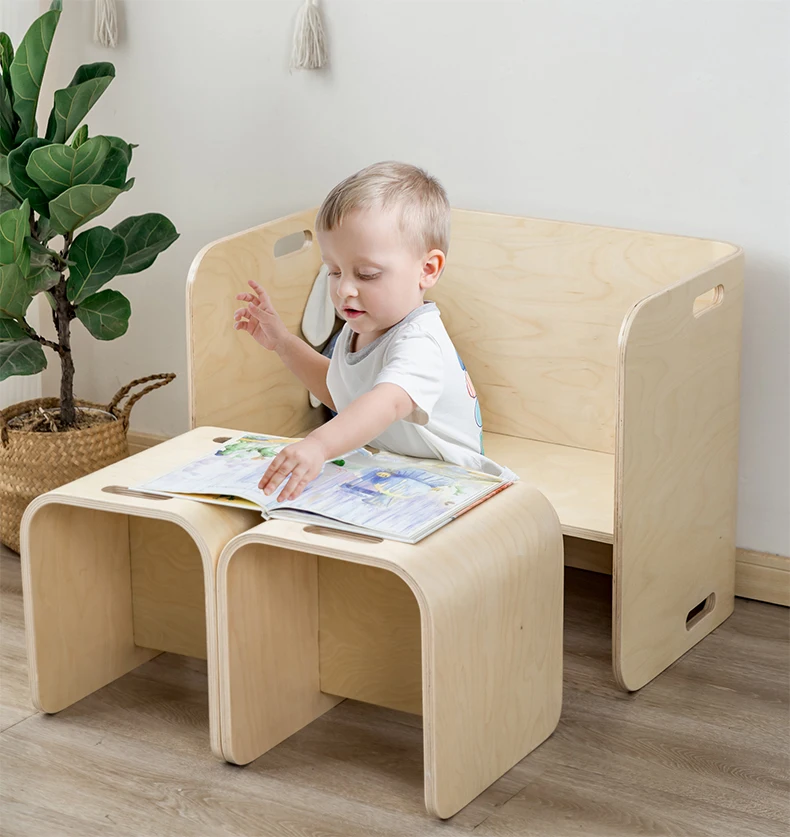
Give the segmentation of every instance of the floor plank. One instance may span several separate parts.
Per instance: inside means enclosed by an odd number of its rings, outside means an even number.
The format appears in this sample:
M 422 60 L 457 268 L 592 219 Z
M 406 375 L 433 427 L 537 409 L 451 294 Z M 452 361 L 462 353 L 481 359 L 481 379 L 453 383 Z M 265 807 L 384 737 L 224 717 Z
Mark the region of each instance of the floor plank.
M 787 609 L 739 599 L 733 617 L 636 696 L 618 690 L 610 670 L 610 579 L 580 570 L 567 570 L 564 710 L 559 729 L 550 739 L 446 824 L 426 816 L 422 801 L 422 729 L 417 717 L 348 700 L 246 768 L 218 763 L 209 753 L 205 662 L 166 653 L 55 716 L 36 714 L 28 699 L 19 558 L 5 550 L 0 553 L 0 720 L 0 830 L 8 837 L 172 834 L 178 837 L 229 835 L 304 837 L 355 837 L 476 834 L 480 837 L 677 835 L 681 837 L 786 837 L 790 828 L 790 727 L 790 629 Z
M 0 545 L 0 733 L 36 713 L 29 696 L 20 565 L 18 556 Z

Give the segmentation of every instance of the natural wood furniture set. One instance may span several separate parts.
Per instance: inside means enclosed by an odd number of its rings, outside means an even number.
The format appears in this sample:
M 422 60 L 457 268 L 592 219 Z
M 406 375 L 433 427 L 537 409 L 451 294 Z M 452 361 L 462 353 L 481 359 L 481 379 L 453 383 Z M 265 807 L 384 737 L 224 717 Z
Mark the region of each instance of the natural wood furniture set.
M 578 566 L 611 553 L 613 572 L 613 664 L 615 680 L 626 690 L 638 690 L 727 618 L 733 609 L 742 256 L 738 247 L 713 241 L 455 210 L 448 267 L 433 296 L 478 391 L 486 428 L 486 453 L 519 473 L 523 481 L 415 546 L 357 538 L 281 521 L 261 522 L 257 513 L 178 500 L 138 497 L 123 490 L 204 452 L 237 429 L 294 436 L 325 418 L 277 359 L 231 326 L 235 297 L 252 277 L 265 286 L 284 321 L 295 333 L 320 262 L 312 209 L 226 238 L 205 247 L 193 262 L 187 289 L 191 432 L 40 497 L 28 509 L 22 527 L 23 574 L 33 697 L 39 709 L 56 712 L 164 650 L 208 658 L 212 751 L 229 762 L 248 763 L 346 697 L 423 714 L 426 807 L 439 817 L 449 817 L 551 734 L 559 718 L 561 699 L 563 537 L 565 563 Z

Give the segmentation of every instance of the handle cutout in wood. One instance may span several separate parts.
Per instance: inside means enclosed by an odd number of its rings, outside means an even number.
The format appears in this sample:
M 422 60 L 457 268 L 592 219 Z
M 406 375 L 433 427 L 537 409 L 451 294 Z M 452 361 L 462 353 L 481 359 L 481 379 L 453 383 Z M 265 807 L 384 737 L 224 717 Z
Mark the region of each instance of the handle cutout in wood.
M 310 525 L 303 528 L 304 533 L 316 534 L 346 539 L 357 540 L 370 543 L 382 543 L 383 539 L 379 537 L 352 532 L 347 532 L 331 528 L 314 525 Z
M 717 307 L 722 303 L 724 296 L 724 286 L 720 284 L 697 297 L 694 301 L 693 306 L 693 313 L 695 317 L 699 317 Z
M 714 609 L 716 598 L 715 593 L 711 593 L 707 598 L 690 610 L 686 618 L 686 629 L 690 630 Z
M 233 437 L 225 436 L 220 436 L 222 437 L 217 437 L 213 439 L 213 442 L 218 443 L 223 443 L 228 441 Z
M 313 236 L 311 230 L 303 230 L 285 236 L 277 241 L 274 245 L 274 254 L 275 258 L 281 258 L 285 256 L 297 253 L 307 249 L 312 245 Z
M 169 495 L 148 493 L 134 490 L 124 486 L 112 485 L 101 488 L 102 492 L 145 499 L 160 500 L 160 501 L 174 499 Z

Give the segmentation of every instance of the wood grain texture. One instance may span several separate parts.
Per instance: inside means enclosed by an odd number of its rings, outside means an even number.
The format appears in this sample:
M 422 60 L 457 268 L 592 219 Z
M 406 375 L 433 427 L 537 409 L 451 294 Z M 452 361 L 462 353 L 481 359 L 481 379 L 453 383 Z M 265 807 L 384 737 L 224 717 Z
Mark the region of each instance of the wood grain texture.
M 619 387 L 616 522 L 613 570 L 614 602 L 613 659 L 617 681 L 631 691 L 642 687 L 730 615 L 734 605 L 740 358 L 743 279 L 742 256 L 725 261 L 683 283 L 652 296 L 636 306 L 623 327 Z M 694 300 L 719 284 L 725 288 L 721 304 L 698 317 L 693 314 Z M 695 625 L 686 625 L 687 614 L 710 595 L 715 595 L 715 607 Z
M 246 764 L 273 747 L 337 704 L 342 698 L 321 694 L 319 678 L 317 559 L 315 555 L 291 551 L 256 541 L 251 537 L 229 543 L 220 564 L 217 590 L 220 620 L 218 627 L 219 646 L 222 650 L 219 659 L 223 756 L 235 764 Z M 269 530 L 270 522 L 256 528 Z M 238 544 L 238 551 L 231 550 L 231 544 Z
M 790 606 L 790 557 L 766 553 L 738 547 L 736 551 L 735 596 L 786 606 Z M 612 572 L 612 549 L 598 546 L 596 542 L 586 538 L 576 538 L 565 535 L 565 566 L 608 574 Z M 544 474 L 540 480 L 533 480 L 541 487 L 544 494 L 553 496 L 553 503 L 563 524 L 563 532 L 571 528 L 568 522 L 570 509 L 559 496 L 559 492 L 546 479 Z M 506 447 L 509 439 L 515 442 L 512 449 L 513 455 L 517 457 L 524 443 L 529 447 L 543 444 L 494 434 L 487 434 L 490 445 L 497 445 L 500 437 Z M 167 437 L 137 434 L 135 438 L 136 452 L 166 441 Z M 602 501 L 601 509 L 609 505 L 609 496 L 604 493 L 595 495 L 595 499 Z M 528 461 L 526 466 L 518 465 L 529 480 L 530 467 Z M 603 520 L 605 512 L 595 515 Z M 130 451 L 132 444 L 132 434 L 130 434 Z M 589 507 L 579 504 L 582 509 Z M 506 449 L 504 455 L 510 455 Z
M 212 750 L 220 755 L 216 666 L 216 601 L 214 596 L 216 563 L 222 548 L 230 539 L 261 520 L 256 512 L 173 499 L 164 500 L 107 493 L 101 489 L 115 485 L 129 486 L 147 480 L 217 447 L 213 440 L 222 430 L 209 427 L 196 430 L 110 466 L 39 497 L 27 509 L 21 526 L 22 568 L 32 703 L 44 711 L 56 713 L 159 653 L 161 649 L 141 648 L 134 643 L 129 517 L 150 517 L 184 530 L 198 550 L 203 570 L 206 654 L 208 659 Z
M 485 453 L 496 461 L 506 464 L 526 482 L 533 485 L 545 495 L 556 509 L 565 535 L 611 544 L 613 540 L 614 512 L 614 456 L 605 453 L 492 433 L 484 433 Z
M 134 642 L 130 580 L 128 521 L 123 515 L 108 515 L 95 510 L 57 504 L 39 505 L 27 518 L 28 531 L 23 543 L 26 617 L 30 632 L 31 684 L 34 705 L 44 712 L 57 712 L 155 656 L 159 651 L 136 646 Z M 35 525 L 29 525 L 35 515 Z
M 629 837 L 636 834 L 689 837 L 785 837 L 790 827 L 788 753 L 790 746 L 790 630 L 786 609 L 738 598 L 734 616 L 638 694 L 628 695 L 617 689 L 610 672 L 611 583 L 603 575 L 566 570 L 564 711 L 555 734 L 450 820 L 439 824 L 425 814 L 421 794 L 423 780 L 422 725 L 420 717 L 347 700 L 243 769 L 221 763 L 206 754 L 209 719 L 205 661 L 163 654 L 52 717 L 35 715 L 0 733 L 0 805 L 3 837 L 138 837 L 152 835 L 255 837 L 450 837 L 511 835 L 521 837 Z M 12 706 L 27 677 L 24 647 L 18 655 L 12 638 L 23 631 L 18 557 L 0 548 L 0 701 Z
M 315 556 L 378 568 L 396 574 L 409 588 L 420 608 L 422 643 L 422 690 L 425 760 L 425 803 L 428 811 L 442 818 L 453 815 L 550 734 L 557 724 L 561 703 L 561 634 L 562 544 L 557 516 L 542 494 L 523 484 L 516 485 L 417 545 L 384 542 L 377 544 L 324 536 L 284 521 L 270 521 L 234 539 L 223 552 L 218 568 L 217 587 L 223 750 L 228 760 L 248 762 L 309 721 L 318 700 L 318 612 Z M 272 635 L 279 620 L 278 639 Z
M 454 209 L 447 270 L 430 296 L 437 302 L 449 332 L 475 383 L 488 431 L 614 454 L 618 337 L 624 316 L 636 302 L 695 273 L 735 250 L 732 245 L 706 240 Z
M 404 581 L 389 570 L 319 557 L 319 615 L 320 687 L 325 692 L 415 714 L 422 715 L 422 676 L 420 610 L 416 598 Z
M 233 313 L 241 305 L 235 298 L 238 293 L 249 291 L 248 280 L 255 280 L 264 286 L 289 330 L 299 335 L 303 310 L 321 263 L 321 257 L 315 240 L 303 250 L 278 258 L 274 257 L 274 245 L 283 237 L 305 230 L 313 235 L 316 210 L 311 209 L 222 239 L 203 248 L 193 260 L 187 283 L 187 324 L 190 426 L 215 425 L 241 430 L 291 435 L 321 422 L 323 411 L 310 408 L 307 392 L 301 384 L 283 365 L 275 353 L 263 350 L 249 335 L 233 329 Z
M 205 582 L 203 565 L 199 549 L 190 535 L 184 530 L 168 521 L 139 517 L 129 517 L 129 531 L 134 637 L 135 645 L 205 659 L 207 655 L 206 633 Z
M 667 612 L 660 636 L 651 637 L 641 620 L 640 599 L 650 573 L 665 574 L 666 609 L 684 608 L 695 587 L 678 596 L 661 561 L 668 541 L 663 531 L 662 489 L 687 514 L 697 501 L 685 487 L 711 481 L 717 468 L 729 492 L 738 454 L 729 442 L 722 447 L 715 435 L 703 441 L 703 424 L 721 401 L 695 364 L 711 355 L 699 341 L 715 331 L 717 346 L 728 348 L 725 357 L 711 366 L 728 375 L 728 396 L 739 360 L 742 260 L 738 247 L 722 242 L 454 209 L 448 269 L 432 293 L 449 332 L 474 381 L 489 437 L 487 452 L 541 490 L 557 508 L 565 535 L 615 545 L 615 579 L 630 577 L 629 616 L 623 617 L 623 595 L 617 593 L 615 630 L 621 639 L 625 630 L 634 645 L 614 655 L 622 670 L 624 654 L 638 670 L 660 672 L 732 606 L 732 590 L 722 589 L 714 612 L 678 636 L 676 614 Z M 188 296 L 193 423 L 220 422 L 230 427 L 276 433 L 302 432 L 322 420 L 321 412 L 308 410 L 306 393 L 274 356 L 230 328 L 234 294 L 248 277 L 262 279 L 295 334 L 321 256 L 314 245 L 281 261 L 272 257 L 275 238 L 313 226 L 312 210 L 229 237 L 203 250 L 193 265 Z M 693 545 L 694 554 L 725 554 L 714 527 L 702 524 Z M 682 468 L 658 463 L 655 433 L 679 464 L 678 450 L 686 452 Z M 643 683 L 655 674 L 620 674 L 621 684 Z M 699 586 L 716 586 L 716 580 L 705 576 L 706 561 L 697 562 Z M 707 456 L 716 447 L 728 460 L 709 470 Z M 729 501 L 719 512 L 734 528 L 734 508 Z M 637 539 L 621 522 L 644 521 Z M 729 546 L 729 575 L 734 573 L 734 545 Z M 673 299 L 676 311 L 663 315 L 665 301 Z M 728 279 L 721 297 L 718 271 Z M 650 558 L 640 547 L 650 542 Z M 689 405 L 702 405 L 693 416 Z M 701 302 L 713 304 L 703 313 Z

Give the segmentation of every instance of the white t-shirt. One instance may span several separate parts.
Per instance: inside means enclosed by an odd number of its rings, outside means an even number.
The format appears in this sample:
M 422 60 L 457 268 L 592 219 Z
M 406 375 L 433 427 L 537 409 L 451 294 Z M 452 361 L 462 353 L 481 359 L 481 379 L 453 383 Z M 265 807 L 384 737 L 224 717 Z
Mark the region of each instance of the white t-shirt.
M 373 342 L 357 352 L 349 351 L 354 332 L 346 323 L 335 344 L 327 376 L 327 386 L 338 412 L 379 384 L 388 383 L 399 385 L 416 404 L 416 409 L 407 417 L 394 423 L 369 443 L 374 447 L 403 455 L 443 460 L 471 469 L 499 475 L 507 471 L 483 455 L 482 421 L 479 404 L 471 379 L 442 322 L 440 313 L 435 303 L 425 303 Z

